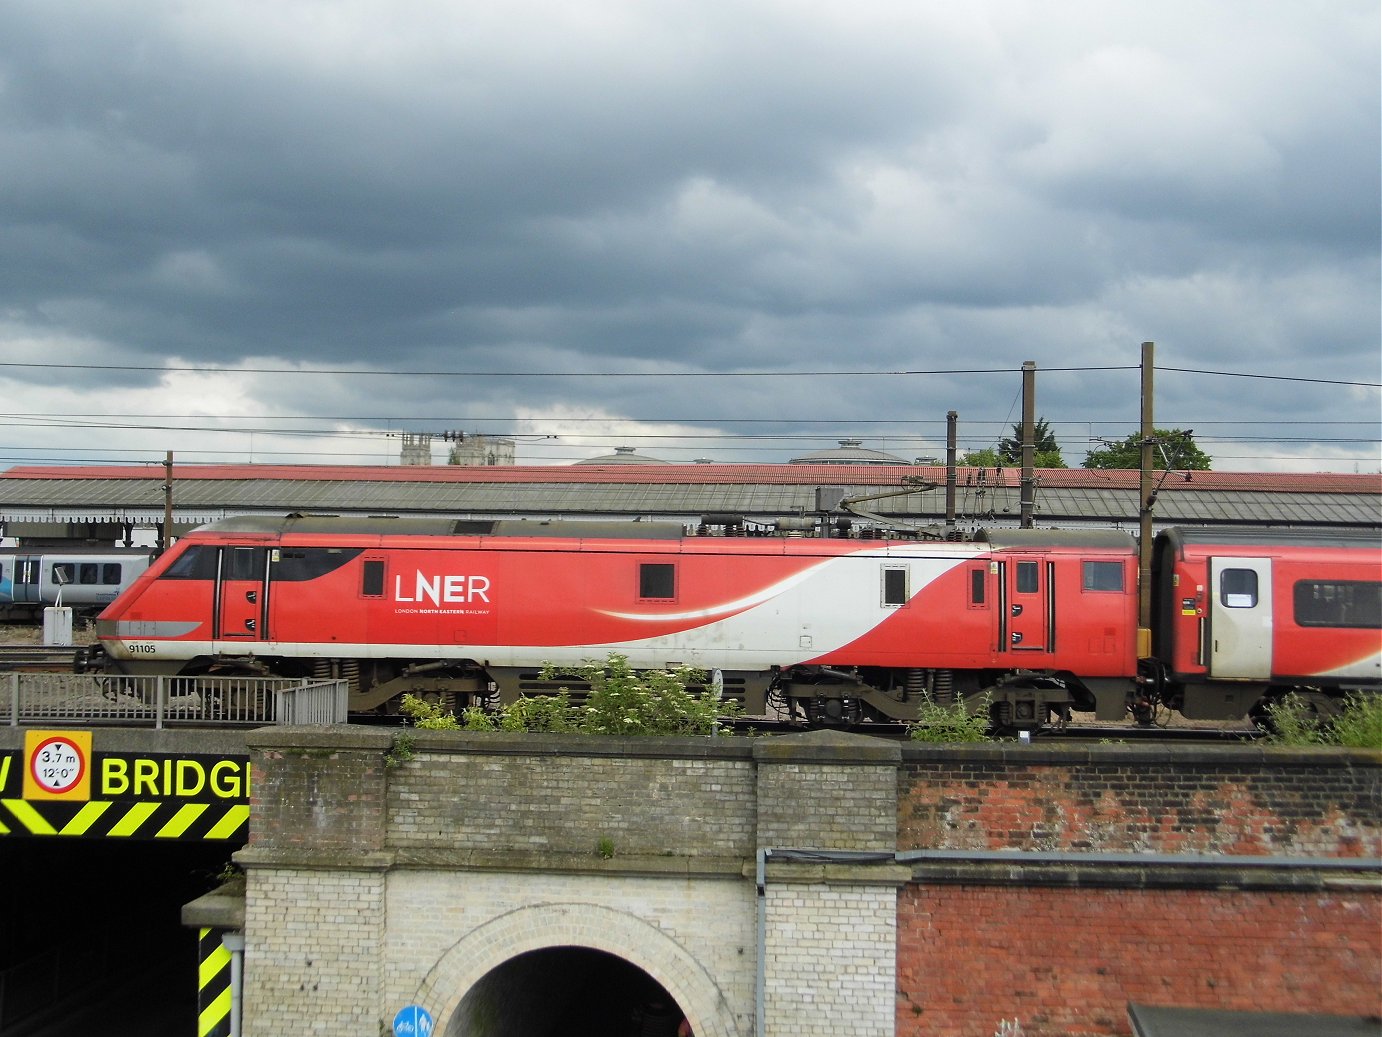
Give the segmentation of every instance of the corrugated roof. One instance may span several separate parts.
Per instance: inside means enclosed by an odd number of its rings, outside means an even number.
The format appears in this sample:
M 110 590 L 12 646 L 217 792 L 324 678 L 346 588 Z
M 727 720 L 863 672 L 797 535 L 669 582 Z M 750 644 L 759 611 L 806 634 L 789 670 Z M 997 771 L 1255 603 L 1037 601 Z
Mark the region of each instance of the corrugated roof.
M 869 512 L 915 522 L 945 518 L 945 470 L 934 466 L 740 465 L 662 465 L 469 467 L 295 466 L 255 465 L 175 466 L 174 501 L 178 520 L 201 522 L 244 512 L 344 512 L 479 515 L 613 514 L 687 517 L 712 512 L 737 512 L 753 518 L 816 512 L 816 489 L 837 486 L 850 498 L 903 490 L 862 504 Z M 1155 509 L 1157 524 L 1327 525 L 1382 529 L 1382 476 L 1195 472 L 1189 481 L 1177 473 L 1160 482 Z M 0 518 L 6 521 L 104 518 L 145 521 L 162 517 L 164 472 L 161 465 L 116 467 L 22 466 L 0 473 Z M 1072 524 L 1124 525 L 1137 522 L 1138 472 L 1070 470 L 1038 471 L 1035 518 L 1038 525 Z M 955 490 L 959 520 L 1015 525 L 1020 511 L 1019 479 L 1016 471 L 960 469 Z

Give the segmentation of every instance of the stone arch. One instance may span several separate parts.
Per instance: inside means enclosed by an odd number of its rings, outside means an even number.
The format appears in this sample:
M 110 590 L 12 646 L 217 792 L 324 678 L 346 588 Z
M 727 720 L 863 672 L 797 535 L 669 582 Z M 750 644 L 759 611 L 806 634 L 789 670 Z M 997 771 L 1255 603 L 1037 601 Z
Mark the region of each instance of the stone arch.
M 612 954 L 643 970 L 672 996 L 693 1024 L 697 1037 L 741 1037 L 734 1015 L 718 983 L 706 968 L 666 933 L 637 916 L 597 904 L 574 902 L 558 902 L 521 907 L 499 916 L 468 932 L 441 956 L 419 985 L 418 1000 L 436 1007 L 435 1034 L 456 1037 L 449 1029 L 464 996 L 491 970 L 526 952 L 558 947 L 588 948 Z

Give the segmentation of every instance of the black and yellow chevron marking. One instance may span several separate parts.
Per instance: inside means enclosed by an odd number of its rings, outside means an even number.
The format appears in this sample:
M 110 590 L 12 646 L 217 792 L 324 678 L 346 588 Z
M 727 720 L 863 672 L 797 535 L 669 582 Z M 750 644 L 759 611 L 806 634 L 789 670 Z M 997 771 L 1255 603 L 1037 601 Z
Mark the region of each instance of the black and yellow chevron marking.
M 199 962 L 198 985 L 198 1037 L 228 1037 L 231 1031 L 232 991 L 231 986 L 231 954 L 222 946 L 221 937 L 226 930 L 219 928 L 201 928 L 199 932 L 198 953 Z
M 244 842 L 248 835 L 249 804 L 106 801 L 75 802 L 0 799 L 0 836 L 60 836 L 94 838 L 123 838 L 157 840 L 218 840 Z

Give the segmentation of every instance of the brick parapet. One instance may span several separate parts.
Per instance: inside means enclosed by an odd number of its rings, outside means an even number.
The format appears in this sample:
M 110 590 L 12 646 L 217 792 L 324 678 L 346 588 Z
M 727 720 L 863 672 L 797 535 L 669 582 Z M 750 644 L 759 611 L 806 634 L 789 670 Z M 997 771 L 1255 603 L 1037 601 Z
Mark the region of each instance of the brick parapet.
M 1242 856 L 1376 857 L 1382 854 L 1382 753 L 1361 750 L 1159 746 L 1035 747 L 909 747 L 903 750 L 899 802 L 899 847 L 904 850 L 940 849 L 1224 854 Z

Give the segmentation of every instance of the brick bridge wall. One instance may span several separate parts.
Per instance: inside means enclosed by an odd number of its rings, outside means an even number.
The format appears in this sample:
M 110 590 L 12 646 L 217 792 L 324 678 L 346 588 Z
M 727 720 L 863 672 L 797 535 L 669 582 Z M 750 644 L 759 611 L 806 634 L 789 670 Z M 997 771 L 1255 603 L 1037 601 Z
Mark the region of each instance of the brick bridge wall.
M 690 1015 L 700 1037 L 749 1037 L 761 1010 L 765 1035 L 991 1035 L 1003 1020 L 1020 1019 L 1024 1035 L 1129 1034 L 1126 1002 L 1366 1014 L 1381 1011 L 1382 892 L 1376 872 L 1332 867 L 1327 860 L 1382 854 L 1381 753 L 1119 747 L 919 747 L 829 732 L 770 739 L 634 740 L 416 732 L 410 759 L 381 728 L 257 730 L 248 739 L 256 771 L 250 845 L 236 857 L 247 869 L 245 1037 L 282 1033 L 283 1019 L 310 1020 L 310 1034 L 374 1033 L 411 1001 L 433 1010 L 441 1037 L 481 1033 L 477 1019 L 510 1010 L 493 989 L 494 970 L 532 950 L 577 945 L 616 954 L 654 977 Z M 762 1004 L 757 993 L 758 913 L 763 912 Z
M 1128 1034 L 1127 1002 L 1216 1009 L 1382 1015 L 1382 903 L 1376 874 L 1365 876 L 1312 863 L 1313 859 L 1382 857 L 1382 754 L 1269 748 L 1112 746 L 1069 748 L 975 746 L 932 752 L 911 748 L 904 755 L 899 802 L 899 850 L 917 857 L 913 879 L 899 897 L 898 1034 L 965 1035 L 994 1033 L 1003 1019 L 1020 1021 L 1024 1034 Z M 1179 858 L 1206 855 L 1214 864 Z

